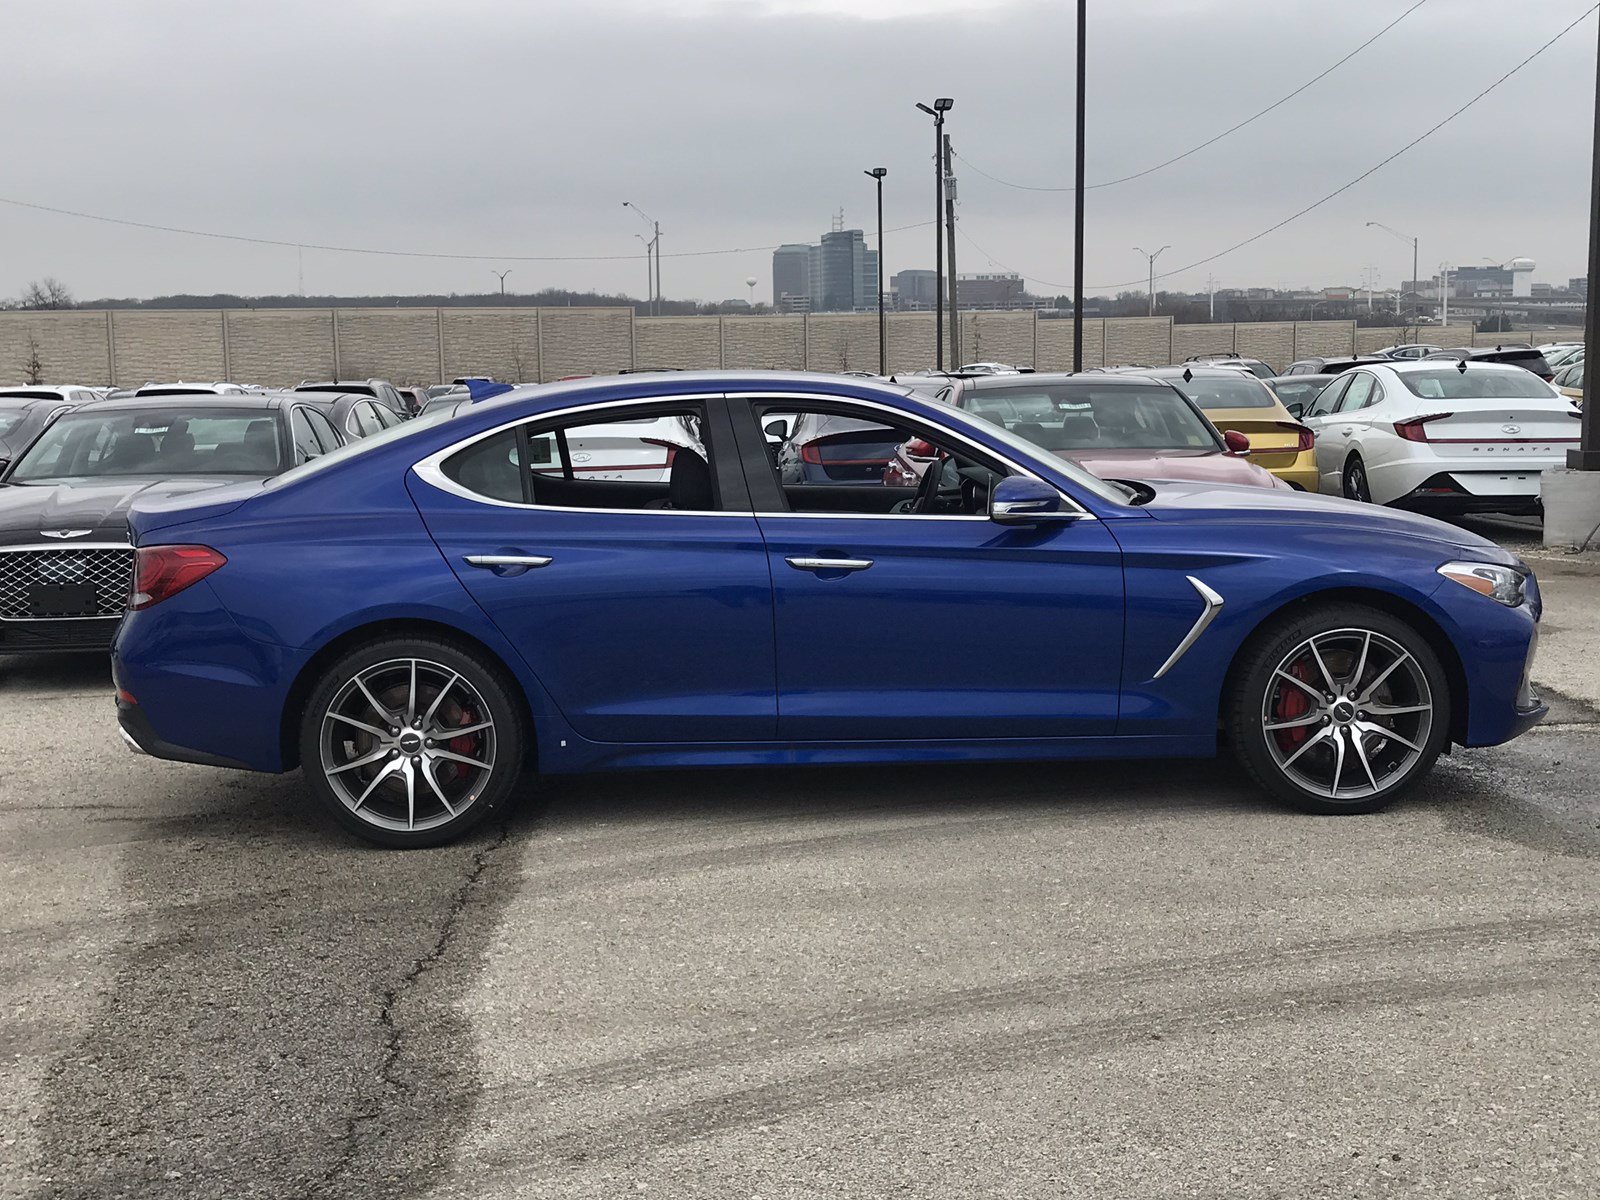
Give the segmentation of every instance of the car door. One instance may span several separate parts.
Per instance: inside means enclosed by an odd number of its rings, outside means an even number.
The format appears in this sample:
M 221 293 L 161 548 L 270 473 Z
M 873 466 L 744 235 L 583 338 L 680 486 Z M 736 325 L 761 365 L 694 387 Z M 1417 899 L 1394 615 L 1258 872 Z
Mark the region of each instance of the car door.
M 1118 717 L 1124 614 L 1121 552 L 1104 523 L 1078 508 L 1078 518 L 1007 527 L 987 519 L 987 487 L 997 475 L 1023 473 L 951 427 L 911 418 L 873 403 L 800 396 L 731 397 L 730 409 L 770 566 L 773 587 L 779 734 L 789 742 L 924 740 L 945 752 L 953 739 L 1054 738 L 1110 734 Z M 861 448 L 919 437 L 958 455 L 952 504 L 967 506 L 967 488 L 974 489 L 969 512 L 896 513 L 925 486 L 892 486 L 873 474 Z M 801 447 L 798 457 L 821 470 L 786 483 L 760 431 L 778 415 L 795 416 L 796 437 L 812 430 L 854 449 L 830 454 L 828 447 Z
M 1350 383 L 1350 376 L 1339 376 L 1318 392 L 1301 421 L 1316 433 L 1315 451 L 1319 476 L 1319 491 L 1325 494 L 1340 494 L 1346 442 L 1338 437 L 1331 424 L 1336 409 Z
M 597 742 L 767 741 L 777 735 L 771 581 L 765 552 L 737 461 L 708 427 L 716 397 L 683 400 L 598 404 L 518 422 L 473 437 L 420 463 L 407 482 L 428 529 L 465 589 L 523 657 L 578 735 Z M 613 456 L 653 454 L 666 471 L 609 472 L 601 479 L 573 462 L 583 445 L 591 454 L 601 439 Z

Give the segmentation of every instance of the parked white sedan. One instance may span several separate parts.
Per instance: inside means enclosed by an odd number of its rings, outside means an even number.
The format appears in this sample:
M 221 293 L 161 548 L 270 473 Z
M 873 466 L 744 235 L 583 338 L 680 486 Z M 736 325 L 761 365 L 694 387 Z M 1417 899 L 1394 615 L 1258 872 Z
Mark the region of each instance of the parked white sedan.
M 1322 493 L 1434 512 L 1538 512 L 1541 471 L 1564 463 L 1566 449 L 1578 441 L 1580 426 L 1569 401 L 1536 375 L 1517 366 L 1477 362 L 1397 362 L 1347 372 L 1318 394 L 1302 420 L 1315 431 L 1320 488 Z

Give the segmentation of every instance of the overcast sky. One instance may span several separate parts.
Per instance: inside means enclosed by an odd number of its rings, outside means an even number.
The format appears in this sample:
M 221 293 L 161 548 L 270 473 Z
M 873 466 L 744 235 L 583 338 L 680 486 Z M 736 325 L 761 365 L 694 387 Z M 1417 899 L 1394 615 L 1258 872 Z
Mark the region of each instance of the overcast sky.
M 551 286 L 644 292 L 643 224 L 621 204 L 629 199 L 662 223 L 665 293 L 709 299 L 770 295 L 771 251 L 674 258 L 685 252 L 816 240 L 836 210 L 873 236 L 871 166 L 886 165 L 886 226 L 932 220 L 932 125 L 913 102 L 954 96 L 949 128 L 957 153 L 992 175 L 1031 185 L 1071 185 L 1073 19 L 1067 0 L 104 0 L 7 4 L 0 197 L 126 219 L 295 242 L 500 257 L 478 262 L 305 251 L 306 292 L 468 292 L 498 289 L 490 269 L 511 267 L 511 291 Z M 1262 230 L 1366 170 L 1464 102 L 1588 8 L 1591 0 L 1430 0 L 1380 40 L 1294 100 L 1197 156 L 1135 181 L 1089 192 L 1086 271 L 1091 293 L 1144 278 L 1144 261 L 1131 247 L 1170 244 L 1158 268 L 1181 268 Z M 1217 262 L 1172 277 L 1160 287 L 1292 286 L 1355 283 L 1370 264 L 1387 287 L 1410 275 L 1410 249 L 1363 222 L 1376 219 L 1421 237 L 1422 268 L 1531 256 L 1537 279 L 1562 283 L 1585 269 L 1596 32 L 1594 16 L 1433 138 L 1305 218 Z M 1220 132 L 1316 75 L 1408 8 L 1415 0 L 1090 0 L 1089 181 L 1140 171 Z M 107 225 L 0 204 L 0 296 L 49 273 L 81 297 L 296 290 L 296 251 Z M 1072 278 L 1071 193 L 1007 189 L 958 162 L 961 271 L 1016 268 L 1048 295 Z M 886 271 L 933 266 L 931 226 L 887 235 Z M 622 256 L 614 261 L 514 262 L 509 256 Z

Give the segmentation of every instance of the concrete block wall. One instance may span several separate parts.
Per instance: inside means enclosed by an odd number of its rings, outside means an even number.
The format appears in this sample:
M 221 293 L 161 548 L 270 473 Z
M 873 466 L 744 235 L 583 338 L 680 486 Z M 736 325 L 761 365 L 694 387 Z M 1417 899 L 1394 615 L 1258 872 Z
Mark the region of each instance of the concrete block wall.
M 1235 350 L 1242 356 L 1261 359 L 1279 371 L 1295 358 L 1295 322 L 1269 322 L 1265 323 L 1240 323 L 1235 326 Z
M 877 315 L 824 314 L 807 317 L 806 366 L 809 370 L 833 372 L 852 371 L 877 371 L 879 362 Z
M 994 361 L 1016 364 L 1032 365 L 1034 357 L 1034 328 L 1037 322 L 1032 313 L 1002 312 L 963 312 L 961 316 L 961 357 L 963 362 Z
M 227 379 L 229 366 L 224 353 L 223 312 L 169 310 L 111 312 L 110 317 L 115 383 L 124 387 L 165 380 L 211 381 Z
M 631 309 L 623 308 L 539 309 L 540 363 L 540 381 L 545 382 L 576 374 L 608 374 L 632 367 L 633 318 Z
M 1296 322 L 1294 331 L 1295 359 L 1310 357 L 1331 357 L 1351 354 L 1354 346 L 1355 323 L 1350 321 L 1316 321 L 1312 322 Z M 1280 370 L 1288 364 L 1268 359 Z
M 440 355 L 443 365 L 440 379 L 418 382 L 435 382 L 466 376 L 484 375 L 510 382 L 526 382 L 540 379 L 539 336 L 539 315 L 536 309 L 483 310 L 479 309 L 443 309 L 439 311 L 437 335 L 441 343 Z
M 307 379 L 331 379 L 335 375 L 333 315 L 330 310 L 231 310 L 224 313 L 229 371 L 226 378 L 272 386 L 291 386 Z M 157 377 L 170 378 L 164 371 Z
M 1104 322 L 1104 357 L 1106 365 L 1134 364 L 1152 366 L 1166 365 L 1172 362 L 1172 320 L 1166 317 L 1110 319 Z
M 69 312 L 0 312 L 0 380 L 7 384 L 27 382 L 29 363 L 36 353 L 44 383 L 111 384 L 110 334 L 106 312 Z
M 440 374 L 438 329 L 439 315 L 434 309 L 336 309 L 334 326 L 338 378 L 383 378 L 398 384 L 414 384 L 434 380 Z
M 1038 356 L 1035 365 L 1040 371 L 1070 371 L 1078 368 L 1073 359 L 1073 322 L 1069 319 L 1038 320 L 1037 331 Z M 1086 319 L 1083 323 L 1083 368 L 1106 366 L 1106 321 L 1102 319 Z
M 1199 325 L 1174 325 L 1172 331 L 1172 355 L 1174 363 L 1180 363 L 1195 355 L 1235 352 L 1235 327 L 1231 322 Z
M 633 325 L 634 347 L 634 364 L 636 368 L 716 369 L 722 365 L 723 353 L 722 339 L 723 331 L 721 318 L 683 317 L 636 318 Z
M 801 369 L 805 361 L 806 318 L 799 316 L 752 317 L 731 316 L 722 318 L 722 343 L 723 365 L 729 368 L 760 369 Z

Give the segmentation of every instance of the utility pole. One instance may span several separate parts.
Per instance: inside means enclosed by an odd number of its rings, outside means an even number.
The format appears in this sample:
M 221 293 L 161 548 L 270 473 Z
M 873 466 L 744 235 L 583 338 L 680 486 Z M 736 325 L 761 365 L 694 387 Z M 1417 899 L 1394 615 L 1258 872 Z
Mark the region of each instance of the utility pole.
M 1215 322 L 1215 281 L 1214 277 L 1208 274 L 1207 282 L 1209 307 L 1208 319 L 1211 324 Z
M 955 103 L 952 98 L 938 98 L 931 107 L 918 101 L 915 107 L 934 118 L 935 146 L 935 240 L 936 274 L 935 301 L 935 370 L 945 369 L 944 348 L 943 299 L 944 292 L 943 233 L 944 208 L 943 129 L 945 114 Z
M 1171 245 L 1164 245 L 1153 253 L 1144 251 L 1139 247 L 1134 247 L 1135 251 L 1147 257 L 1149 273 L 1149 314 L 1152 318 L 1156 312 L 1156 297 L 1154 285 L 1154 261 Z
M 943 141 L 945 197 L 945 216 L 948 246 L 949 300 L 951 328 L 950 342 L 952 369 L 961 364 L 961 334 L 959 321 L 958 280 L 956 261 L 956 219 L 955 215 L 956 183 L 951 164 L 951 147 L 949 135 L 945 134 Z
M 654 279 L 652 259 L 653 242 L 641 234 L 634 234 L 636 238 L 641 241 L 645 249 L 647 282 L 646 300 L 653 308 L 654 294 Z
M 664 300 L 661 283 L 661 256 L 660 239 L 661 233 L 658 221 L 653 221 L 654 234 L 653 241 L 655 261 L 655 302 L 657 306 L 664 307 Z
M 1593 142 L 1591 177 L 1589 245 L 1585 327 L 1585 360 L 1591 350 L 1600 353 L 1600 300 L 1596 300 L 1595 289 L 1600 283 L 1600 71 L 1597 71 L 1597 88 Z M 1580 448 L 1567 452 L 1567 465 L 1569 469 L 1589 472 L 1600 471 L 1600 405 L 1585 399 L 1580 425 Z
M 1413 263 L 1411 278 L 1414 290 L 1418 282 L 1419 258 L 1418 254 L 1419 238 L 1415 236 L 1408 236 L 1385 224 L 1375 221 L 1367 221 L 1365 226 L 1379 228 L 1399 240 L 1410 244 L 1413 251 Z M 1405 288 L 1402 286 L 1397 288 L 1396 305 L 1396 317 L 1403 320 L 1403 303 Z M 1414 316 L 1421 306 L 1420 296 L 1414 299 Z
M 1368 313 L 1370 318 L 1374 310 L 1374 285 L 1379 276 L 1375 266 L 1369 265 L 1364 268 L 1365 281 L 1368 293 Z
M 623 206 L 633 211 L 645 224 L 647 228 L 652 230 L 652 237 L 647 247 L 654 252 L 655 262 L 653 277 L 653 294 L 650 298 L 651 316 L 658 315 L 658 307 L 661 302 L 660 271 L 660 224 L 630 201 L 622 201 Z M 649 264 L 647 259 L 647 273 Z
M 1440 283 L 1441 313 L 1440 320 L 1441 332 L 1448 324 L 1449 302 L 1449 279 L 1450 269 L 1447 263 L 1440 263 Z
M 875 179 L 876 187 L 878 236 L 877 241 L 877 301 L 879 336 L 879 375 L 886 375 L 886 322 L 884 304 L 884 257 L 883 234 L 883 179 L 888 173 L 886 167 L 876 167 L 863 173 Z
M 1076 66 L 1075 198 L 1074 221 L 1073 371 L 1083 371 L 1083 307 L 1085 192 L 1084 174 L 1085 160 L 1086 42 L 1087 0 L 1078 0 L 1077 12 Z

